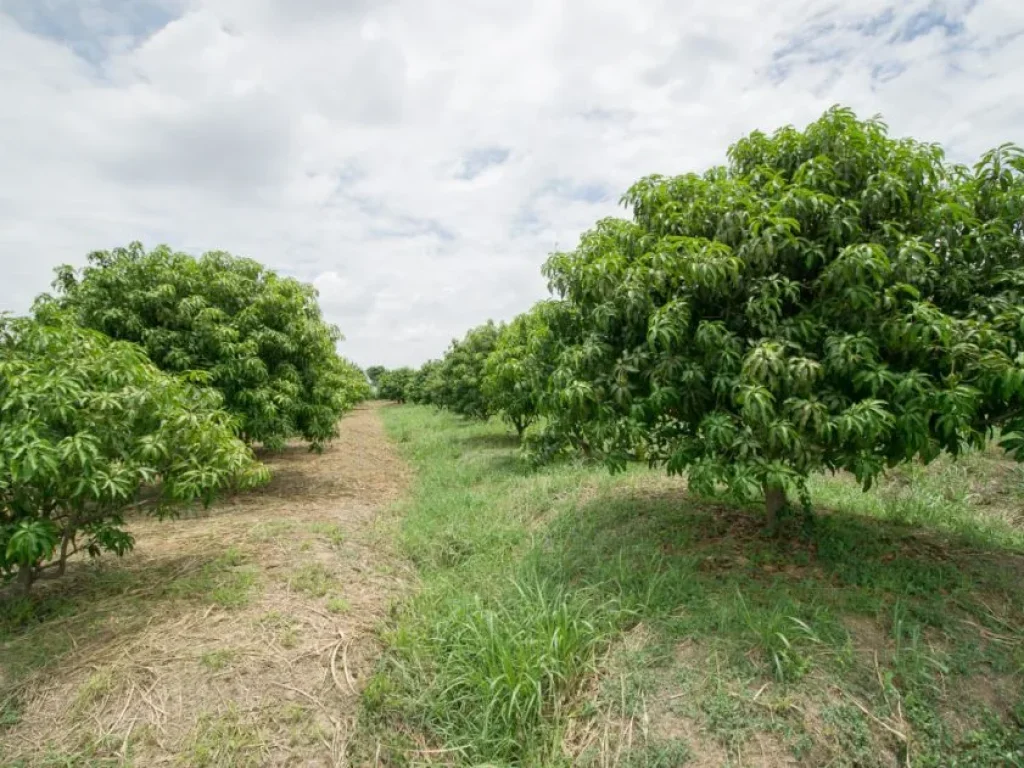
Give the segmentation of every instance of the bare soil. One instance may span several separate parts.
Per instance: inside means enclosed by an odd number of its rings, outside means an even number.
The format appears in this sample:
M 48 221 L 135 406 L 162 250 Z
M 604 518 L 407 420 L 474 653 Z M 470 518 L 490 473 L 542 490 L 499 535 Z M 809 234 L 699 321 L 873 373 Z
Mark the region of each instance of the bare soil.
M 263 489 L 230 498 L 184 519 L 161 521 L 142 516 L 130 522 L 137 548 L 127 557 L 98 564 L 77 563 L 61 581 L 46 585 L 41 599 L 62 606 L 55 614 L 0 645 L 0 700 L 7 696 L 15 722 L 0 728 L 0 765 L 86 764 L 91 765 L 344 766 L 359 696 L 377 652 L 376 628 L 411 581 L 405 563 L 390 553 L 385 533 L 386 511 L 407 482 L 408 471 L 384 435 L 376 403 L 355 410 L 341 422 L 341 435 L 320 456 L 297 444 L 266 458 L 274 479 Z M 40 661 L 32 652 L 52 645 Z

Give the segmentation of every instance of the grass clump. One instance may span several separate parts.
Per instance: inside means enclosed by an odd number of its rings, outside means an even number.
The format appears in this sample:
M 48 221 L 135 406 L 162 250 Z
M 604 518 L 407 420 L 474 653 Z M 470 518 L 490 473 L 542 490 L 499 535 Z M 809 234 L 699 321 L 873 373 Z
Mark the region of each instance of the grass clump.
M 540 578 L 522 556 L 530 541 L 530 526 L 546 515 L 572 506 L 583 491 L 584 467 L 564 466 L 545 474 L 532 474 L 513 456 L 514 444 L 489 424 L 471 424 L 426 408 L 388 408 L 384 421 L 391 435 L 407 435 L 403 447 L 419 471 L 419 485 L 403 508 L 404 516 L 395 537 L 408 557 L 418 566 L 424 582 L 420 595 L 404 606 L 387 637 L 387 650 L 364 695 L 370 714 L 366 744 L 380 736 L 383 744 L 395 746 L 388 759 L 405 760 L 396 733 L 408 741 L 454 750 L 451 754 L 468 764 L 543 764 L 557 754 L 560 736 L 575 705 L 574 695 L 595 666 L 595 658 L 623 614 L 614 600 Z
M 321 563 L 315 562 L 305 565 L 295 570 L 288 578 L 287 582 L 290 589 L 314 598 L 325 597 L 336 585 L 333 574 Z
M 464 744 L 458 751 L 470 763 L 493 761 L 515 762 L 553 753 L 579 685 L 592 670 L 596 654 L 608 636 L 613 607 L 595 605 L 589 598 L 538 582 L 513 584 L 494 598 L 473 597 L 462 602 L 452 600 L 427 608 L 419 619 L 404 625 L 391 639 L 391 655 L 367 695 L 371 710 L 397 715 L 404 726 L 416 728 L 447 744 Z
M 199 664 L 203 667 L 211 671 L 219 671 L 224 669 L 233 663 L 238 657 L 238 652 L 233 649 L 225 648 L 204 652 L 199 659 Z
M 309 524 L 309 530 L 313 533 L 325 539 L 331 546 L 336 548 L 341 546 L 345 540 L 345 535 L 341 527 L 337 523 L 317 522 Z
M 346 598 L 335 596 L 331 596 L 326 603 L 326 607 L 329 612 L 333 614 L 343 614 L 348 613 L 351 609 L 351 604 Z
M 258 583 L 258 573 L 255 567 L 246 563 L 245 553 L 234 547 L 229 547 L 223 553 L 200 568 L 168 584 L 166 588 L 168 595 L 177 598 L 196 599 L 228 609 L 240 608 L 248 605 L 252 598 L 252 594 Z
M 181 764 L 201 768 L 213 768 L 217 766 L 230 766 L 242 768 L 264 765 L 267 752 L 266 739 L 257 723 L 244 719 L 235 706 L 231 705 L 222 713 L 201 713 L 181 756 Z

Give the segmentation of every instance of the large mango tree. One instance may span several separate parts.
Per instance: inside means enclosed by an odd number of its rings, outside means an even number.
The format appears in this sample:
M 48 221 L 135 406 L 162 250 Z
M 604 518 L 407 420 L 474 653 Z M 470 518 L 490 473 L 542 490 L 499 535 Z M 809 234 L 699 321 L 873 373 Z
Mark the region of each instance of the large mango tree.
M 765 498 L 770 520 L 797 494 L 805 498 L 808 473 L 823 470 L 849 470 L 867 487 L 888 466 L 981 445 L 996 433 L 1021 457 L 1024 398 L 1024 154 L 1011 144 L 988 152 L 972 167 L 949 162 L 937 145 L 891 136 L 881 120 L 860 120 L 847 109 L 835 108 L 802 131 L 792 127 L 748 136 L 731 147 L 726 165 L 680 176 L 643 178 L 624 195 L 631 218 L 601 220 L 571 252 L 554 254 L 544 268 L 554 292 L 574 312 L 547 398 L 551 435 L 587 445 L 615 467 L 638 455 L 688 477 L 692 488 L 707 491 L 725 487 L 741 498 Z

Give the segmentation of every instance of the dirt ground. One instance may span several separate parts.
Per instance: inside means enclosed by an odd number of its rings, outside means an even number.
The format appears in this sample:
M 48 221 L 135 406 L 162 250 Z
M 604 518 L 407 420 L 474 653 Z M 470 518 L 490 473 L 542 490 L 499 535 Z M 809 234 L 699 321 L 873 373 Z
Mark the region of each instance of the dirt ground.
M 102 564 L 79 563 L 43 597 L 63 606 L 37 626 L 0 646 L 0 687 L 16 705 L 15 722 L 0 730 L 0 765 L 265 765 L 346 766 L 346 744 L 353 726 L 358 696 L 377 652 L 374 631 L 409 582 L 405 564 L 389 554 L 385 533 L 388 506 L 406 484 L 409 472 L 385 437 L 376 403 L 359 408 L 342 420 L 340 437 L 320 456 L 296 445 L 265 459 L 274 475 L 268 487 L 231 498 L 186 519 L 162 521 L 141 517 L 130 522 L 136 550 L 124 559 L 107 558 Z

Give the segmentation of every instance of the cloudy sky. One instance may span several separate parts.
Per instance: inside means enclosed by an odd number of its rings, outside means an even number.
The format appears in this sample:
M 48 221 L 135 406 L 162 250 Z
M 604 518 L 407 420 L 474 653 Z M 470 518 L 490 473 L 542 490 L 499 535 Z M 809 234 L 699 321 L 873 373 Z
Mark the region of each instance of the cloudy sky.
M 1024 2 L 1017 0 L 918 1 L 724 0 L 0 0 L 0 308 L 21 312 L 49 285 L 55 264 L 82 262 L 86 253 L 138 240 L 197 253 L 218 248 L 254 258 L 317 286 L 326 315 L 347 335 L 341 350 L 361 364 L 415 364 L 441 353 L 452 337 L 487 318 L 508 319 L 546 293 L 539 269 L 549 251 L 573 247 L 582 229 L 612 212 L 627 186 L 643 174 L 698 171 L 723 160 L 727 146 L 749 130 L 808 123 L 834 102 L 849 105 L 865 116 L 882 112 L 894 132 L 943 143 L 952 158 L 967 161 L 1004 140 L 1024 144 Z

